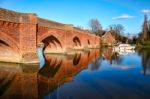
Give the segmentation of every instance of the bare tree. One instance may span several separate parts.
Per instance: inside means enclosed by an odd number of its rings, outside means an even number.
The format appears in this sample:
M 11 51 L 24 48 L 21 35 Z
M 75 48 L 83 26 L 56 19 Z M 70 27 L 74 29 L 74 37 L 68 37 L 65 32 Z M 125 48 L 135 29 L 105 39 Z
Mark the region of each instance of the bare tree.
M 109 26 L 112 30 L 113 34 L 115 37 L 118 42 L 121 38 L 124 32 L 124 30 L 125 30 L 123 25 L 119 24 L 114 24 Z
M 101 35 L 102 27 L 98 19 L 91 19 L 89 22 L 89 26 L 92 32 L 96 34 L 97 35 Z
M 83 30 L 84 30 L 84 27 L 82 26 L 77 26 L 76 28 Z
M 115 24 L 108 26 L 111 27 L 112 30 L 118 34 L 123 34 L 124 30 L 124 26 L 120 24 Z

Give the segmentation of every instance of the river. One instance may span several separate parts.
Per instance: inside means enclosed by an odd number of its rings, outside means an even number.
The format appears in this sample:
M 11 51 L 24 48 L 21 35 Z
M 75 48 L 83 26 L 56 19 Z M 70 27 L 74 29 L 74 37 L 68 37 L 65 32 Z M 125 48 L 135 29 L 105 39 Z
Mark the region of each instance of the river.
M 76 51 L 75 54 L 66 55 L 60 54 L 61 55 L 55 54 L 45 54 L 43 57 L 42 53 L 39 53 L 40 60 L 40 64 L 24 64 L 6 63 L 0 62 L 0 99 L 150 99 L 150 50 L 140 50 L 128 52 L 113 52 L 112 48 L 106 48 L 104 49 L 89 49 L 85 51 Z M 40 52 L 40 48 L 38 51 Z

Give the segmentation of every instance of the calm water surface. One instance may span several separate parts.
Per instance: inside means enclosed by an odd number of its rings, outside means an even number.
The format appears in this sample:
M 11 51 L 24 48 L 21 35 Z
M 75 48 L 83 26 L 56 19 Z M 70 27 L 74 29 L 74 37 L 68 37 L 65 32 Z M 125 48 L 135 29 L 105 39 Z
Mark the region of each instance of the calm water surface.
M 112 48 L 102 49 L 104 50 L 95 49 L 84 51 L 76 51 L 74 55 L 67 55 L 45 54 L 43 57 L 41 52 L 39 54 L 41 62 L 40 65 L 28 65 L 20 64 L 0 63 L 0 99 L 150 99 L 150 50 L 139 50 L 135 52 L 134 51 L 130 52 L 113 52 Z M 40 49 L 37 50 L 40 52 Z

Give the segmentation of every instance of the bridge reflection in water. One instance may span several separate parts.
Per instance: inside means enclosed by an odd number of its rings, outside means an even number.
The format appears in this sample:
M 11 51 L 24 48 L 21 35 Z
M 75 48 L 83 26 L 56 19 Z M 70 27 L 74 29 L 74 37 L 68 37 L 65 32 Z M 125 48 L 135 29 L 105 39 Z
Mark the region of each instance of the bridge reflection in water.
M 70 55 L 66 56 L 62 55 L 48 54 L 45 55 L 45 63 L 42 68 L 38 65 L 32 65 L 16 64 L 4 63 L 0 63 L 0 99 L 26 99 L 40 99 L 49 94 L 53 91 L 59 86 L 65 83 L 65 82 L 69 82 L 73 80 L 75 75 L 81 71 L 82 70 L 87 68 L 89 63 L 93 62 L 95 60 L 99 57 L 100 53 L 100 51 L 99 49 L 95 49 L 91 51 L 81 52 L 78 51 L 75 55 Z

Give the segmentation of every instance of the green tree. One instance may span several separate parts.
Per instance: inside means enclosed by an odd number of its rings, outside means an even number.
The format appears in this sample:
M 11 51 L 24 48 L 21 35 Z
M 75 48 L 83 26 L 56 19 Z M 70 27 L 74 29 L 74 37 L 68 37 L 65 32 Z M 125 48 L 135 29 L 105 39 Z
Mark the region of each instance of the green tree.
M 148 22 L 148 39 L 150 39 L 150 19 Z
M 143 26 L 142 33 L 143 31 L 142 36 L 142 41 L 144 41 L 148 40 L 148 30 L 149 32 L 148 22 L 147 15 L 145 15 L 144 18 L 144 22 L 142 26 Z

